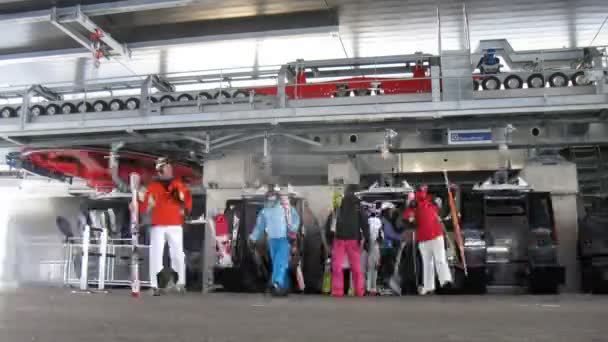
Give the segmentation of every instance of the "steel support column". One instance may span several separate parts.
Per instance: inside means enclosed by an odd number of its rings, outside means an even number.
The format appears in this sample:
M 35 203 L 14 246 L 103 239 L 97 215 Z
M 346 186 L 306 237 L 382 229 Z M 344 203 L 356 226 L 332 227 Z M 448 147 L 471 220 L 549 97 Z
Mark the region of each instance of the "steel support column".
M 282 65 L 278 73 L 278 85 L 277 94 L 279 98 L 279 107 L 281 108 L 285 108 L 286 106 L 287 101 L 286 88 L 286 82 L 288 82 L 288 72 L 289 74 L 288 66 L 284 65 Z
M 441 69 L 439 64 L 440 62 L 440 57 L 435 57 L 431 59 L 430 75 L 431 73 L 431 96 L 433 102 L 437 102 L 441 101 Z
M 21 129 L 25 129 L 26 125 L 30 122 L 31 118 L 30 110 L 29 110 L 32 94 L 30 90 L 29 89 L 24 93 L 22 102 L 21 107 L 18 113 L 20 120 L 20 125 Z

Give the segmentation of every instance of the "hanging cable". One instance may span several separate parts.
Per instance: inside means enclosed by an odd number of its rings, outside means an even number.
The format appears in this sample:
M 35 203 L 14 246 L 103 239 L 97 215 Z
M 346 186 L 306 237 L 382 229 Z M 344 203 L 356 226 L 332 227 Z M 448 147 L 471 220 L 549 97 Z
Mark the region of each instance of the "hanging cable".
M 589 45 L 590 46 L 592 46 L 596 39 L 598 37 L 607 21 L 608 21 L 608 16 L 605 17 L 607 18 L 605 18 L 597 32 Z

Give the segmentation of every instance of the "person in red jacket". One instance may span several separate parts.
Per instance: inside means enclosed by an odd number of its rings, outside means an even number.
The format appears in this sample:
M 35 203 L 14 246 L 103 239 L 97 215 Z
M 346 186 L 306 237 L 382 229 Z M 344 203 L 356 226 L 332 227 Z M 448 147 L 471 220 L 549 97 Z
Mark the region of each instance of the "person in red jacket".
M 419 191 L 415 193 L 414 201 L 410 199 L 410 205 L 404 214 L 404 218 L 410 222 L 415 222 L 417 226 L 416 235 L 416 239 L 418 243 L 423 265 L 423 286 L 419 288 L 419 294 L 424 295 L 435 291 L 435 272 L 436 270 L 440 285 L 444 287 L 452 282 L 452 278 L 446 256 L 443 233 L 443 224 L 440 222 L 439 213 L 440 208 L 437 201 L 433 201 L 426 185 L 422 185 Z
M 218 210 L 217 210 L 209 216 L 214 220 L 217 257 L 217 262 L 219 266 L 224 267 L 232 267 L 233 265 L 232 257 L 231 253 L 232 245 L 232 235 L 227 222 L 225 215 Z
M 183 249 L 183 225 L 185 221 L 185 217 L 189 215 L 192 209 L 192 198 L 189 190 L 180 179 L 174 177 L 172 166 L 167 158 L 159 158 L 156 163 L 156 169 L 158 174 L 149 185 L 146 191 L 140 209 L 143 213 L 151 211 L 151 220 L 149 262 L 150 281 L 154 297 L 159 295 L 157 275 L 163 268 L 163 256 L 165 241 L 169 244 L 172 269 L 177 272 L 178 278 L 176 286 L 179 292 L 185 292 L 185 255 Z

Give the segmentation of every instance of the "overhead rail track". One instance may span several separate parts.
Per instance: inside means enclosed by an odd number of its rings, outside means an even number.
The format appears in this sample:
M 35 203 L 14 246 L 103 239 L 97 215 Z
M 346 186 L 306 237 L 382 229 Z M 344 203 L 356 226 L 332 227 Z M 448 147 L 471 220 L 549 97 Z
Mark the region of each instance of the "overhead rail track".
M 279 126 L 289 128 L 357 124 L 365 125 L 402 122 L 433 122 L 437 124 L 475 119 L 479 126 L 500 119 L 526 120 L 542 117 L 547 120 L 580 120 L 584 123 L 605 121 L 608 117 L 608 94 L 606 52 L 595 48 L 584 48 L 575 53 L 575 59 L 567 57 L 574 52 L 569 49 L 565 57 L 558 57 L 559 51 L 520 54 L 543 68 L 542 58 L 552 55 L 551 60 L 561 62 L 549 69 L 519 70 L 513 64 L 510 71 L 492 70 L 489 65 L 467 74 L 454 69 L 454 56 L 436 56 L 420 53 L 408 55 L 314 61 L 300 60 L 280 66 L 263 67 L 256 70 L 246 68 L 148 76 L 116 79 L 95 80 L 82 85 L 56 84 L 16 87 L 0 89 L 0 137 L 23 143 L 35 138 L 38 143 L 64 135 L 88 135 L 96 133 L 128 134 L 127 132 L 152 133 L 189 131 L 193 130 L 262 129 Z M 537 72 L 541 77 L 530 84 L 522 79 L 531 72 Z M 469 56 L 457 62 L 473 71 Z M 504 53 L 515 54 L 511 49 L 504 48 Z M 484 46 L 498 46 L 485 41 Z

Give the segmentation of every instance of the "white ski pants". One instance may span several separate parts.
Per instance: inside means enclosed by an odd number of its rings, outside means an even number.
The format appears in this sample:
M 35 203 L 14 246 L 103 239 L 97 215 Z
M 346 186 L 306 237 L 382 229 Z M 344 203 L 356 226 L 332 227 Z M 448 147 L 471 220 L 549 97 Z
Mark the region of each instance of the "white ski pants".
M 370 253 L 364 253 L 368 255 L 365 261 L 366 269 L 366 291 L 377 291 L 377 283 L 378 269 L 380 258 L 380 253 L 379 244 L 375 241 L 370 248 Z
M 419 242 L 419 248 L 421 255 L 423 267 L 423 290 L 427 292 L 435 290 L 435 271 L 436 271 L 441 287 L 447 283 L 452 281 L 452 278 L 445 252 L 444 238 L 441 236 L 431 240 Z
M 165 242 L 168 242 L 172 269 L 178 273 L 177 285 L 185 285 L 186 272 L 185 271 L 185 255 L 183 249 L 183 230 L 181 226 L 153 226 L 150 230 L 149 270 L 150 276 L 151 287 L 158 288 L 157 274 L 163 269 L 163 255 Z

